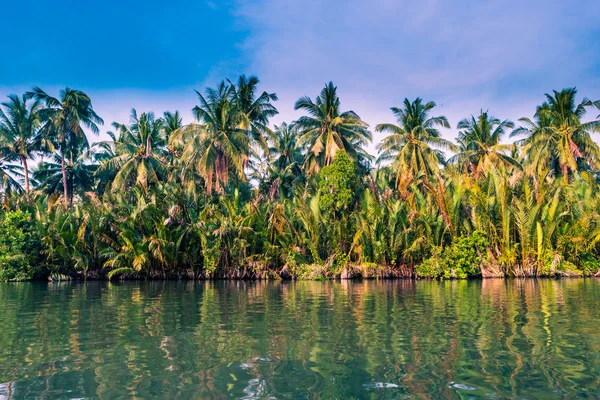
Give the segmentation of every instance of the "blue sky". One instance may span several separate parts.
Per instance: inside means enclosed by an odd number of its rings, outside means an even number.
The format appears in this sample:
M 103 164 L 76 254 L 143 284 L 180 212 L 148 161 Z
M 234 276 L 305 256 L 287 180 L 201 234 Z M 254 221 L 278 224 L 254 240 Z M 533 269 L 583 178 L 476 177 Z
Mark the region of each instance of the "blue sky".
M 436 100 L 439 114 L 447 115 L 454 126 L 458 120 L 484 108 L 497 117 L 514 119 L 531 115 L 545 92 L 577 85 L 580 95 L 600 99 L 600 5 L 597 0 L 559 1 L 494 1 L 302 0 L 211 1 L 197 0 L 124 0 L 82 1 L 70 0 L 9 2 L 0 9 L 1 48 L 0 71 L 0 97 L 38 85 L 53 93 L 66 85 L 86 90 L 92 97 L 96 109 L 107 122 L 126 122 L 131 106 L 143 111 L 180 110 L 188 121 L 196 98 L 193 91 L 243 73 L 259 75 L 264 89 L 281 96 L 277 105 L 281 113 L 275 122 L 297 118 L 292 105 L 302 94 L 314 97 L 329 79 L 338 85 L 343 108 L 356 110 L 370 125 L 394 121 L 388 107 L 400 104 L 404 97 Z M 455 131 L 448 131 L 445 136 L 454 137 Z

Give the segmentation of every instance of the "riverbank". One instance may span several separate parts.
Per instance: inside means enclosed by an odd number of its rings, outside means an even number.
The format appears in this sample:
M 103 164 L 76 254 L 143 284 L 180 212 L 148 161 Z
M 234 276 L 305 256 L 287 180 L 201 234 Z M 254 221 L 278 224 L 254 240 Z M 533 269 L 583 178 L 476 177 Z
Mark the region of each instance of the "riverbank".
M 5 116 L 0 122 L 0 202 L 0 282 L 62 275 L 71 279 L 323 279 L 417 278 L 454 279 L 543 276 L 592 276 L 600 270 L 600 149 L 589 136 L 600 126 L 600 119 L 582 123 L 584 111 L 596 112 L 600 103 L 584 99 L 579 103 L 576 89 L 569 88 L 541 97 L 530 127 L 522 127 L 482 111 L 458 121 L 459 134 L 454 143 L 443 138 L 440 129 L 450 127 L 446 117 L 437 115 L 434 101 L 407 98 L 395 109 L 396 124 L 379 124 L 374 129 L 385 134 L 377 145 L 377 160 L 365 151 L 373 133 L 354 111 L 343 109 L 334 83 L 327 84 L 314 100 L 299 98 L 300 119 L 269 129 L 269 119 L 277 113 L 274 94 L 258 96 L 258 78 L 241 76 L 237 83 L 228 79 L 200 95 L 196 121 L 185 124 L 177 113 L 152 114 L 132 110 L 130 122 L 115 122 L 113 140 L 91 144 L 71 131 L 85 121 L 75 120 L 66 132 L 63 119 L 52 121 L 50 115 L 94 115 L 90 98 L 77 91 L 60 91 L 60 100 L 38 88 L 0 104 Z M 503 134 L 525 135 L 510 148 L 500 144 Z M 27 159 L 40 156 L 45 160 L 28 170 Z M 24 105 L 36 100 L 40 110 Z M 36 147 L 40 139 L 53 146 Z M 228 117 L 213 120 L 225 110 Z M 76 103 L 86 109 L 70 109 Z M 18 146 L 29 143 L 28 152 Z
M 279 270 L 253 270 L 249 268 L 236 269 L 229 271 L 217 271 L 210 274 L 203 271 L 156 271 L 132 274 L 125 274 L 110 277 L 110 270 L 107 269 L 69 274 L 46 274 L 33 277 L 31 281 L 120 281 L 151 280 L 155 281 L 166 280 L 186 280 L 190 281 L 199 280 L 306 280 L 310 281 L 339 280 L 407 279 L 412 280 L 453 280 L 486 279 L 543 278 L 557 278 L 600 277 L 600 271 L 593 273 L 587 273 L 577 270 L 554 271 L 550 273 L 531 273 L 518 275 L 486 274 L 473 275 L 462 278 L 452 274 L 447 277 L 436 275 L 419 275 L 410 268 L 394 268 L 387 266 L 359 265 L 348 265 L 338 273 L 328 270 L 326 266 L 311 265 L 292 272 L 287 266 Z

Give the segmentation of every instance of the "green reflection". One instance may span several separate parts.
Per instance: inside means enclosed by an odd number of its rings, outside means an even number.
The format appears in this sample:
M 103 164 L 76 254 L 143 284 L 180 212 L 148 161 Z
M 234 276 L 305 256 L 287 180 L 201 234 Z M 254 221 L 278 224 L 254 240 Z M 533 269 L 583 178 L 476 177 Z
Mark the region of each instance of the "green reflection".
M 32 283 L 0 284 L 0 398 L 224 398 L 401 398 L 404 394 L 424 398 L 467 398 L 494 394 L 496 398 L 521 397 L 529 398 L 600 397 L 600 285 L 594 279 L 532 280 L 432 281 L 253 282 L 233 281 L 222 282 L 64 283 Z

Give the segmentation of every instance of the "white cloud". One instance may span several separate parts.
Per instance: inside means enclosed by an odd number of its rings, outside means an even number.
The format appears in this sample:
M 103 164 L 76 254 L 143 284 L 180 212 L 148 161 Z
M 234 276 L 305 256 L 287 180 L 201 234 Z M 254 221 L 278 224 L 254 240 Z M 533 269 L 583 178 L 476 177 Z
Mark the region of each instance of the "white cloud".
M 295 102 L 302 95 L 315 97 L 330 79 L 337 85 L 343 108 L 355 110 L 373 127 L 380 122 L 394 122 L 389 107 L 400 104 L 405 96 L 412 100 L 418 96 L 437 102 L 436 114 L 446 115 L 454 127 L 460 119 L 483 109 L 498 117 L 516 120 L 522 116 L 531 116 L 536 105 L 543 101 L 543 92 L 577 85 L 582 96 L 600 98 L 600 33 L 597 27 L 600 16 L 597 0 L 581 0 L 576 3 L 537 0 L 529 1 L 475 1 L 447 2 L 435 0 L 413 1 L 381 0 L 361 1 L 306 0 L 300 1 L 276 0 L 241 1 L 237 3 L 236 21 L 231 22 L 249 31 L 247 39 L 240 45 L 245 59 L 223 61 L 215 66 L 192 87 L 181 87 L 168 90 L 97 89 L 81 87 L 91 96 L 97 112 L 106 120 L 102 132 L 109 130 L 111 121 L 127 122 L 132 106 L 140 112 L 153 110 L 158 116 L 164 111 L 180 110 L 186 123 L 192 120 L 191 109 L 198 102 L 193 89 L 203 90 L 204 86 L 213 86 L 223 78 L 234 78 L 238 73 L 255 74 L 261 79 L 261 88 L 279 95 L 277 106 L 281 114 L 272 122 L 291 121 L 302 115 L 292 109 Z M 0 87 L 0 97 L 26 91 L 31 87 Z M 445 132 L 446 138 L 455 138 L 456 130 Z M 44 87 L 51 93 L 58 93 L 59 87 Z M 375 135 L 372 152 L 381 135 Z M 241 71 L 241 65 L 249 65 L 248 69 Z M 105 139 L 104 134 L 91 140 Z
M 462 2 L 373 0 L 368 2 L 358 0 L 340 1 L 307 0 L 303 1 L 262 0 L 258 2 L 241 1 L 238 14 L 252 32 L 244 46 L 252 71 L 261 78 L 266 89 L 277 91 L 281 99 L 279 107 L 285 120 L 296 118 L 298 114 L 291 111 L 295 100 L 302 95 L 316 96 L 325 82 L 332 80 L 338 86 L 343 108 L 355 110 L 372 126 L 380 122 L 393 122 L 389 106 L 400 104 L 404 97 L 412 99 L 418 96 L 438 102 L 437 113 L 447 115 L 454 126 L 462 118 L 487 108 L 493 115 L 514 120 L 533 113 L 535 105 L 542 101 L 544 92 L 569 86 L 578 86 L 583 95 L 600 97 L 600 81 L 590 69 L 599 63 L 598 54 L 592 54 L 595 42 L 583 39 L 594 34 L 600 12 L 596 1 L 562 2 L 534 1 L 529 2 L 467 1 Z M 451 130 L 446 136 L 453 137 L 457 133 Z

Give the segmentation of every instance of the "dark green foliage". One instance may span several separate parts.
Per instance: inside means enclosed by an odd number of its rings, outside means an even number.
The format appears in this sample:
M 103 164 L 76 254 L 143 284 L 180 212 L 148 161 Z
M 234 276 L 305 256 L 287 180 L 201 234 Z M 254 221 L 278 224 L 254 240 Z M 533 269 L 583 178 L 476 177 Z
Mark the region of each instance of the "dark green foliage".
M 481 275 L 481 266 L 488 258 L 486 252 L 490 244 L 484 232 L 478 231 L 474 231 L 472 234 L 459 237 L 451 246 L 447 247 L 442 251 L 438 248 L 434 253 L 434 255 L 426 260 L 416 268 L 417 275 L 421 277 L 438 277 L 447 279 L 454 278 L 464 279 L 465 278 Z
M 235 83 L 227 80 L 198 94 L 194 123 L 185 124 L 177 112 L 161 115 L 132 111 L 130 124 L 113 123 L 116 132 L 106 141 L 90 146 L 82 127 L 97 131 L 102 121 L 93 111 L 91 99 L 83 92 L 66 88 L 57 99 L 36 88 L 23 99 L 0 104 L 5 113 L 0 128 L 0 197 L 6 216 L 3 220 L 2 280 L 32 278 L 34 266 L 43 265 L 50 273 L 84 277 L 295 278 L 319 279 L 346 276 L 429 277 L 449 279 L 482 276 L 560 276 L 593 275 L 600 269 L 600 185 L 598 177 L 600 150 L 590 135 L 600 129 L 600 120 L 582 120 L 588 107 L 600 107 L 600 102 L 576 102 L 573 88 L 552 94 L 537 111 L 535 121 L 526 120 L 512 133 L 528 135 L 524 141 L 505 146 L 503 138 L 514 125 L 483 112 L 459 122 L 459 147 L 444 138 L 442 129 L 450 126 L 445 116 L 437 116 L 434 101 L 404 100 L 402 107 L 391 107 L 398 123 L 376 125 L 376 131 L 390 133 L 380 142 L 377 168 L 373 171 L 365 147 L 372 139 L 367 125 L 354 111 L 343 111 L 336 87 L 329 83 L 315 100 L 303 96 L 295 105 L 304 114 L 295 122 L 269 128 L 269 119 L 277 114 L 275 93 L 258 91 L 258 78 L 241 76 Z M 28 171 L 27 161 L 42 154 L 44 160 Z M 30 194 L 21 195 L 22 186 L 31 174 Z M 443 150 L 459 152 L 448 160 Z
M 4 213 L 0 218 L 0 281 L 17 281 L 32 279 L 39 264 L 41 245 L 40 240 L 37 234 L 35 221 L 29 213 L 18 210 Z
M 490 245 L 489 241 L 484 233 L 480 231 L 474 231 L 471 235 L 459 237 L 452 246 L 445 249 L 442 258 L 443 269 L 445 278 L 455 277 L 460 278 L 465 278 L 471 276 L 480 275 L 480 268 L 482 261 L 486 259 L 485 251 Z
M 355 169 L 355 165 L 344 151 L 338 151 L 331 165 L 323 168 L 319 175 L 319 205 L 322 211 L 333 216 L 337 216 L 350 210 L 355 198 L 358 182 Z

